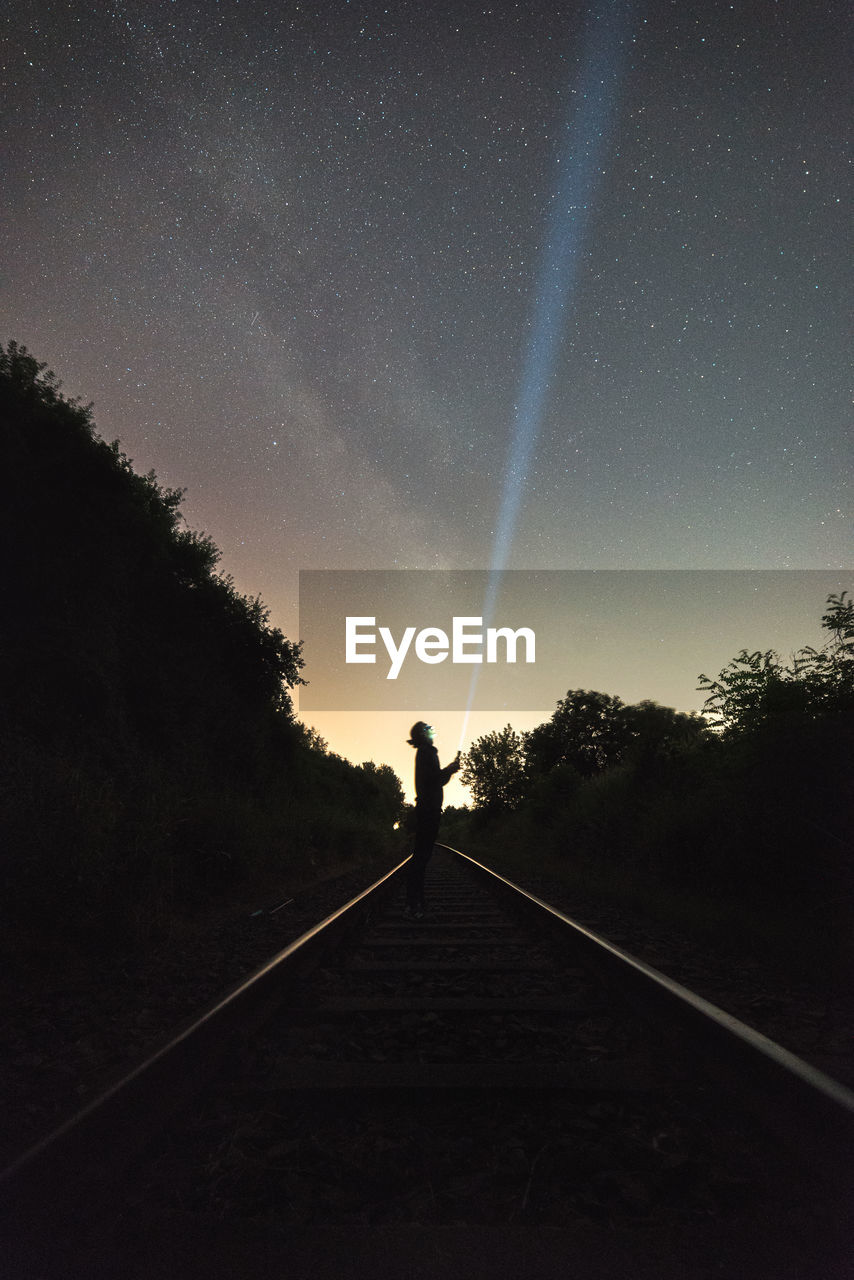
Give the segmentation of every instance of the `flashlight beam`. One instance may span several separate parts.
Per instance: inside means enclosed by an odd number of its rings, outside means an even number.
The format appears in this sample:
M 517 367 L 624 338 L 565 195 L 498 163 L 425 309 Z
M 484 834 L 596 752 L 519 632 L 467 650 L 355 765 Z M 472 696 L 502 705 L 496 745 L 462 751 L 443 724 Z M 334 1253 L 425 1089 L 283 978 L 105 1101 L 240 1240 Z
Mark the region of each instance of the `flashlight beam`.
M 550 198 L 546 234 L 540 262 L 535 301 L 518 400 L 514 408 L 514 422 L 492 558 L 492 570 L 500 573 L 508 562 L 537 439 L 540 431 L 551 379 L 568 318 L 586 242 L 589 221 L 611 132 L 616 118 L 628 26 L 629 5 L 623 0 L 612 0 L 592 16 L 587 32 L 577 84 L 569 87 L 562 148 L 556 159 L 555 187 Z
M 611 0 L 591 16 L 583 45 L 577 82 L 568 86 L 563 143 L 556 161 L 554 189 L 550 198 L 545 239 L 541 255 L 534 305 L 504 479 L 501 504 L 494 538 L 490 572 L 483 609 L 484 626 L 491 624 L 502 575 L 508 562 L 556 362 L 564 334 L 587 237 L 590 216 L 617 113 L 628 36 L 629 0 Z M 475 699 L 480 668 L 473 669 L 461 743 Z

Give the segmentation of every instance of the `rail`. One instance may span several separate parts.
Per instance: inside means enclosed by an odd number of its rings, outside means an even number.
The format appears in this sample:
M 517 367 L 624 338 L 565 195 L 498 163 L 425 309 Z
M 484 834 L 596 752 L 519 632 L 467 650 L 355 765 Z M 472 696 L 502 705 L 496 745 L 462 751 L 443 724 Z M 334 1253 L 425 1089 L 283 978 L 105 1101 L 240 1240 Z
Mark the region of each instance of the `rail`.
M 50 1229 L 58 1216 L 86 1218 L 99 1200 L 109 1201 L 115 1181 L 167 1120 L 204 1086 L 231 1049 L 273 1015 L 292 989 L 383 900 L 408 859 L 300 936 L 132 1070 L 0 1173 L 0 1225 L 17 1239 L 23 1231 Z
M 812 1162 L 818 1170 L 833 1178 L 854 1168 L 854 1093 L 749 1026 L 613 944 L 534 895 L 469 856 L 442 845 L 462 860 L 480 877 L 512 899 L 519 908 L 575 948 L 581 962 L 607 979 L 609 986 L 635 1007 L 639 1006 L 668 1034 L 677 1038 L 677 1046 L 698 1061 L 704 1072 L 753 1108 L 753 1113 L 797 1155 Z
M 400 879 L 408 859 L 285 948 L 112 1087 L 0 1174 L 0 1213 L 7 1240 L 61 1229 L 70 1240 L 77 1228 L 91 1230 L 93 1215 L 111 1212 L 122 1176 L 157 1130 L 203 1086 L 230 1051 L 270 1019 L 321 960 L 384 903 Z M 580 963 L 602 977 L 634 1009 L 645 1013 L 776 1134 L 818 1170 L 837 1179 L 850 1177 L 854 1147 L 854 1093 L 744 1024 L 570 918 L 562 912 L 462 852 L 441 845 L 495 893 L 536 921 L 538 930 L 549 930 Z

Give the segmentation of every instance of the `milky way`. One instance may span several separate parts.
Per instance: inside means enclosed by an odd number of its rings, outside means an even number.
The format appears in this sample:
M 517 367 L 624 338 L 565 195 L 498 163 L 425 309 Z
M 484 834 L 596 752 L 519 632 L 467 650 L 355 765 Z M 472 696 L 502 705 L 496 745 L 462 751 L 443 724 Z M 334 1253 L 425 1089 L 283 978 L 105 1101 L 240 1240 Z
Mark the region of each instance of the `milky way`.
M 295 634 L 298 568 L 488 567 L 493 552 L 524 364 L 542 286 L 539 275 L 567 124 L 582 114 L 585 5 L 280 4 L 131 0 L 120 5 L 33 0 L 4 19 L 4 225 L 0 250 L 0 337 L 18 339 L 53 367 L 69 392 L 94 401 L 98 429 L 166 483 L 187 488 L 186 517 L 215 539 L 241 590 L 261 594 L 286 632 Z M 585 212 L 585 228 L 507 561 L 511 567 L 840 567 L 849 564 L 851 539 L 844 288 L 847 226 L 844 151 L 848 104 L 842 5 L 638 0 L 623 19 L 619 96 Z

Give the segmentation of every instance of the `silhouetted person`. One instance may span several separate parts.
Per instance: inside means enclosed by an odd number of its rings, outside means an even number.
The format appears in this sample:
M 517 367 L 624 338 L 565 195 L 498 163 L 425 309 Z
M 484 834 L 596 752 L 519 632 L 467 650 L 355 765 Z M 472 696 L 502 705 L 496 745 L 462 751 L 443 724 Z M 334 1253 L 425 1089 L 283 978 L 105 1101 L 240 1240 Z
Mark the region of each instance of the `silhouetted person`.
M 426 864 L 429 860 L 438 831 L 442 806 L 443 786 L 460 767 L 460 751 L 451 763 L 443 769 L 439 766 L 438 752 L 433 743 L 434 729 L 422 720 L 412 726 L 409 742 L 416 750 L 415 773 L 416 811 L 416 823 L 413 853 L 407 876 L 407 911 L 420 919 L 424 913 L 424 880 Z

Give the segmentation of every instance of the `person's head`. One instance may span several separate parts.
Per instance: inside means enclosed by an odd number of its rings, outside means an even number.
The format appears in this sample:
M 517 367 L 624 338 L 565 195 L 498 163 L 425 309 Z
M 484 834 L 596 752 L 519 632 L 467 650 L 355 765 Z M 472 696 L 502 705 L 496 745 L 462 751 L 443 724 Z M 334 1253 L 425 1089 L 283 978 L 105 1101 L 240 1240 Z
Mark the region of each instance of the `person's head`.
M 422 721 L 418 721 L 412 727 L 410 733 L 409 744 L 415 747 L 432 743 L 434 736 L 434 730 L 432 726 Z

